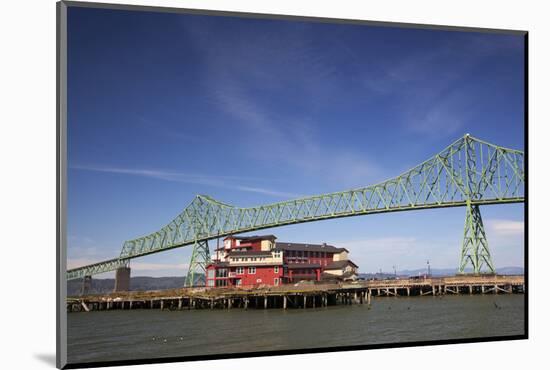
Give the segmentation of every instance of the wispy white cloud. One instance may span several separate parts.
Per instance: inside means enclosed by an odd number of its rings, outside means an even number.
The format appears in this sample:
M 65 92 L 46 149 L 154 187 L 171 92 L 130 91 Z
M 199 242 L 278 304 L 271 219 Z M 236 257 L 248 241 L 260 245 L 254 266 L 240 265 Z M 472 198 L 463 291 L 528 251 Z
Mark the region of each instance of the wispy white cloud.
M 524 234 L 525 228 L 523 221 L 519 221 L 500 219 L 492 219 L 485 221 L 485 223 L 490 232 L 497 237 L 500 236 L 520 236 Z
M 435 43 L 433 47 L 422 50 L 413 51 L 399 59 L 387 61 L 383 64 L 373 64 L 367 69 L 361 69 L 357 79 L 372 93 L 384 96 L 395 107 L 406 130 L 429 137 L 447 137 L 459 133 L 467 125 L 478 109 L 480 102 L 471 94 L 472 88 L 471 76 L 479 65 L 491 58 L 513 49 L 518 50 L 523 46 L 520 38 L 504 38 L 492 39 L 487 35 L 472 34 L 457 40 L 450 39 L 445 43 Z M 353 49 L 346 52 L 353 56 L 352 60 L 357 58 Z
M 300 194 L 285 192 L 281 192 L 267 189 L 254 187 L 244 186 L 236 186 L 236 189 L 248 192 L 258 193 L 261 194 L 284 198 L 295 198 L 304 197 L 302 196 L 304 195 Z
M 157 271 L 172 270 L 176 270 L 187 271 L 190 265 L 185 263 L 177 264 L 151 263 L 135 262 L 131 262 L 131 269 L 135 271 Z
M 91 166 L 79 165 L 73 165 L 72 169 L 100 172 L 128 175 L 152 178 L 160 180 L 185 183 L 205 185 L 219 187 L 246 192 L 257 193 L 276 197 L 289 198 L 294 198 L 302 196 L 301 194 L 279 191 L 267 188 L 241 185 L 235 183 L 235 181 L 248 180 L 259 180 L 257 179 L 248 177 L 226 176 L 218 176 L 191 174 L 173 171 L 158 170 L 114 167 Z
M 350 251 L 349 257 L 360 266 L 360 271 L 367 272 L 374 272 L 380 269 L 384 271 L 391 271 L 394 264 L 398 269 L 414 269 L 424 267 L 428 258 L 432 267 L 446 268 L 457 264 L 459 251 L 458 248 L 458 243 L 449 243 L 448 241 L 436 240 L 423 240 L 413 236 L 390 236 L 386 237 L 369 238 L 333 243 L 339 247 L 344 247 Z
M 251 138 L 242 150 L 257 159 L 262 158 L 289 166 L 304 173 L 309 176 L 315 176 L 325 183 L 334 185 L 339 189 L 343 187 L 356 187 L 368 185 L 375 180 L 382 180 L 383 171 L 362 153 L 357 152 L 347 147 L 342 147 L 333 143 L 328 144 L 320 138 L 313 125 L 309 125 L 309 117 L 286 116 L 282 117 L 277 116 L 267 108 L 263 102 L 241 88 L 238 82 L 227 78 L 224 83 L 216 89 L 217 106 L 225 113 L 230 115 L 241 128 L 244 134 Z M 266 148 L 266 141 L 270 149 Z
M 279 163 L 290 171 L 298 171 L 316 183 L 331 186 L 335 190 L 368 185 L 372 182 L 382 180 L 383 174 L 382 167 L 375 166 L 363 153 L 327 138 L 323 138 L 312 117 L 341 95 L 337 92 L 349 88 L 340 77 L 341 66 L 333 54 L 319 49 L 314 28 L 307 26 L 293 28 L 283 44 L 280 33 L 275 32 L 249 33 L 230 40 L 213 39 L 199 28 L 188 23 L 183 25 L 196 51 L 202 58 L 201 68 L 205 68 L 203 86 L 211 101 L 213 108 L 228 118 L 226 124 L 235 128 L 235 134 L 247 144 L 240 146 L 239 150 L 257 162 Z M 285 109 L 272 109 L 281 100 L 285 100 Z M 295 104 L 287 98 L 290 94 L 300 94 Z M 336 47 L 342 42 L 335 35 L 332 41 Z M 235 54 L 243 55 L 240 59 L 233 58 Z M 273 73 L 278 70 L 285 73 Z

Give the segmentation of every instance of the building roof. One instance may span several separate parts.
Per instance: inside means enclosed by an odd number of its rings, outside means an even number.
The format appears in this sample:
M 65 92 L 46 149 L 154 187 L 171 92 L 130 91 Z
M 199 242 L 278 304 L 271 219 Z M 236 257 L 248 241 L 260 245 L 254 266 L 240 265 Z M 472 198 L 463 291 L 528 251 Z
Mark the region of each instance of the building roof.
M 227 236 L 224 240 L 230 239 L 243 240 L 275 240 L 276 238 L 277 237 L 271 234 L 267 234 L 269 235 L 262 235 L 242 236 L 236 236 L 230 235 L 232 236 Z
M 228 256 L 232 257 L 237 256 L 270 256 L 272 255 L 271 251 L 257 251 L 251 250 L 253 251 L 233 251 L 228 253 Z
M 342 281 L 343 280 L 356 280 L 357 276 L 357 274 L 353 272 L 346 272 L 339 276 L 323 272 L 321 275 L 321 279 L 324 280 Z
M 339 253 L 343 251 L 349 252 L 344 248 L 338 248 L 331 245 L 327 245 L 326 243 L 320 244 L 313 244 L 295 243 L 277 242 L 275 246 L 276 250 L 301 251 L 327 252 L 334 253 Z
M 320 264 L 310 263 L 301 263 L 303 264 L 298 263 L 296 264 L 289 264 L 287 265 L 288 269 L 297 269 L 316 268 L 320 268 L 321 266 Z
M 229 263 L 224 261 L 220 261 L 214 260 L 212 261 L 206 265 L 206 268 L 210 267 L 208 266 L 224 267 L 229 266 Z
M 324 270 L 326 270 L 341 269 L 348 265 L 351 265 L 355 267 L 356 268 L 358 268 L 358 266 L 350 260 L 342 260 L 340 261 L 334 261 L 328 265 L 324 267 Z

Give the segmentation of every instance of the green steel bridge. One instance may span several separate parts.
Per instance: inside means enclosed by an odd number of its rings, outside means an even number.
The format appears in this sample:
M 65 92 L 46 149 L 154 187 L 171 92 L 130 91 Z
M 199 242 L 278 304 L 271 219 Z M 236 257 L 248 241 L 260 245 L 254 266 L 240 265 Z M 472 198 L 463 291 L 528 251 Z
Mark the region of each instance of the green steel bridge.
M 223 203 L 205 195 L 199 195 L 172 221 L 154 233 L 124 242 L 120 255 L 116 258 L 68 270 L 67 280 L 81 278 L 114 270 L 128 265 L 131 259 L 176 248 L 193 245 L 193 250 L 185 285 L 192 285 L 196 272 L 203 272 L 210 259 L 208 240 L 246 232 L 301 223 L 345 217 L 392 212 L 463 206 L 467 209 L 458 272 L 462 273 L 470 266 L 475 274 L 484 271 L 495 272 L 479 208 L 480 205 L 524 202 L 524 155 L 522 151 L 497 146 L 466 134 L 432 157 L 398 176 L 377 184 L 357 189 L 319 195 L 248 208 L 242 208 Z

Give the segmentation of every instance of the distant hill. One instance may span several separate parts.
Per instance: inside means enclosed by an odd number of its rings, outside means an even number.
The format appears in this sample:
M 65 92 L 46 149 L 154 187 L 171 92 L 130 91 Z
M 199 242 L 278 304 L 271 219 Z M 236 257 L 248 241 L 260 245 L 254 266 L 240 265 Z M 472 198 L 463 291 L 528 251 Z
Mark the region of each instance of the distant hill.
M 130 287 L 130 291 L 158 290 L 179 288 L 184 286 L 185 280 L 185 276 L 159 277 L 150 277 L 139 276 L 131 278 Z M 93 278 L 91 288 L 87 293 L 94 294 L 103 294 L 112 292 L 114 288 L 114 279 L 97 279 Z M 76 296 L 80 294 L 82 283 L 82 279 L 68 281 L 67 287 L 67 296 Z M 386 273 L 359 273 L 358 276 L 365 279 L 390 279 L 396 276 L 392 273 Z M 496 269 L 498 274 L 508 275 L 523 274 L 525 270 L 521 267 L 504 267 Z M 404 278 L 411 276 L 416 276 L 425 274 L 427 270 L 423 268 L 424 269 L 406 270 L 397 271 L 397 277 Z M 439 269 L 435 268 L 431 270 L 432 276 L 443 276 L 456 275 L 457 269 Z M 195 274 L 195 282 L 205 275 L 199 274 Z
M 150 277 L 138 276 L 136 277 L 131 277 L 130 286 L 130 291 L 157 290 L 179 288 L 184 286 L 185 280 L 185 276 L 167 277 Z M 92 278 L 91 287 L 88 292 L 90 294 L 103 294 L 112 292 L 114 288 L 114 284 L 115 280 L 113 278 L 107 279 L 98 279 Z M 82 285 L 82 279 L 68 281 L 67 288 L 67 296 L 76 296 L 80 294 Z M 195 281 L 198 281 L 202 274 L 195 274 Z
M 451 276 L 457 273 L 457 268 L 431 268 L 430 271 L 432 276 Z M 512 266 L 508 267 L 496 268 L 498 274 L 507 275 L 514 275 L 518 274 L 520 275 L 524 273 L 524 269 L 521 267 L 515 267 Z M 412 276 L 416 276 L 423 275 L 427 273 L 426 267 L 421 269 L 407 270 L 403 270 L 397 271 L 397 276 L 401 278 Z M 368 279 L 377 278 L 375 279 L 393 278 L 395 275 L 392 273 L 386 273 L 360 273 L 359 276 L 363 278 Z M 466 272 L 470 272 L 467 269 Z

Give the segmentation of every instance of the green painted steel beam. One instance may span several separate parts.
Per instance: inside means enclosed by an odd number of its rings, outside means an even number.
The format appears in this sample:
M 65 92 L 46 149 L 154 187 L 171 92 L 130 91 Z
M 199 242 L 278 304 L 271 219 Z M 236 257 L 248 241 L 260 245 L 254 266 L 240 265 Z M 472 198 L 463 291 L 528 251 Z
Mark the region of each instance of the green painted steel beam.
M 516 203 L 524 201 L 524 152 L 506 148 L 489 143 L 466 134 L 432 157 L 398 176 L 371 186 L 339 192 L 324 194 L 254 207 L 242 208 L 223 203 L 205 195 L 198 195 L 177 217 L 164 227 L 154 233 L 124 242 L 119 258 L 91 265 L 68 271 L 67 279 L 86 275 L 78 270 L 107 272 L 116 269 L 114 261 L 123 261 L 230 235 L 294 224 L 337 218 L 380 213 L 472 205 Z
M 117 258 L 109 260 L 77 268 L 68 270 L 67 273 L 67 280 L 70 280 L 82 278 L 86 276 L 90 276 L 107 272 L 116 270 L 117 268 L 128 266 L 129 262 L 129 259 L 124 259 Z

